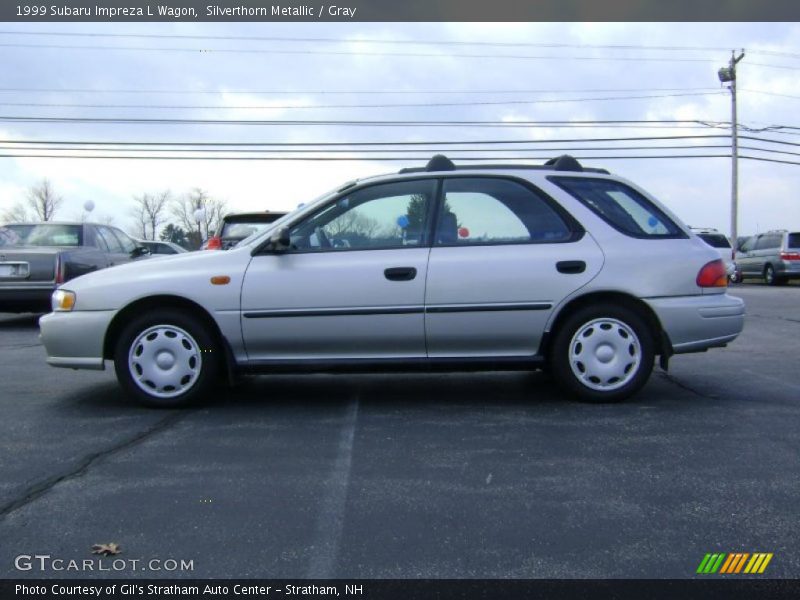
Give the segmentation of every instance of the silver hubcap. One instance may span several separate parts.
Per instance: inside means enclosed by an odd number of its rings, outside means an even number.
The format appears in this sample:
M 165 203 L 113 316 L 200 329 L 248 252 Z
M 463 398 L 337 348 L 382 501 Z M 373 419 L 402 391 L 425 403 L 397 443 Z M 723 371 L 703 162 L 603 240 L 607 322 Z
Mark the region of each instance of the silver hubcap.
M 588 322 L 579 328 L 570 341 L 569 350 L 570 366 L 574 375 L 582 384 L 591 389 L 601 391 L 612 391 L 623 387 L 636 375 L 642 359 L 640 342 L 632 328 L 619 320 L 608 318 L 600 318 Z
M 135 383 L 147 394 L 161 398 L 170 398 L 178 396 L 192 387 L 197 380 L 202 366 L 202 355 L 198 344 L 187 332 L 173 325 L 156 325 L 141 332 L 130 347 L 128 362 L 129 371 Z

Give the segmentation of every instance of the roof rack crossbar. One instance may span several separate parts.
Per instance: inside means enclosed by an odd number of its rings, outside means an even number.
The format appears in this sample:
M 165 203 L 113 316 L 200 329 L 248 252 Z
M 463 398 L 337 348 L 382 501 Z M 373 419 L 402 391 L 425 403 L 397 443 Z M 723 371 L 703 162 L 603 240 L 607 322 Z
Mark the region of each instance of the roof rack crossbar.
M 549 160 L 543 165 L 515 164 L 478 164 L 456 165 L 448 158 L 441 154 L 437 154 L 429 161 L 425 167 L 413 167 L 400 169 L 399 174 L 430 172 L 439 172 L 465 170 L 509 169 L 579 172 L 585 172 L 605 174 L 609 174 L 608 170 L 600 168 L 583 167 L 578 160 L 571 156 L 566 154 Z

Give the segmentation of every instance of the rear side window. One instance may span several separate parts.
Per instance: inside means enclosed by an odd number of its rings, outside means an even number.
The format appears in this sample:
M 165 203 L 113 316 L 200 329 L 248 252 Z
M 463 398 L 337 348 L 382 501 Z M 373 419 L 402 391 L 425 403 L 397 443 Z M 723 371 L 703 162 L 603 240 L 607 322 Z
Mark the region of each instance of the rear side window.
M 435 238 L 437 245 L 469 245 L 484 244 L 565 242 L 573 239 L 574 233 L 554 209 L 538 195 L 526 187 L 513 181 L 496 178 L 451 178 L 444 181 L 444 201 L 441 206 Z
M 800 248 L 800 232 L 795 232 L 793 233 L 789 233 L 787 237 L 787 247 L 795 249 Z
M 619 231 L 629 236 L 639 238 L 682 238 L 686 236 L 681 230 L 667 215 L 648 199 L 632 188 L 620 182 L 614 180 L 577 177 L 548 177 L 549 180 L 571 195 L 610 225 Z
M 755 249 L 758 250 L 768 250 L 775 249 L 779 248 L 781 244 L 781 240 L 782 236 L 779 234 L 766 234 L 759 237 Z

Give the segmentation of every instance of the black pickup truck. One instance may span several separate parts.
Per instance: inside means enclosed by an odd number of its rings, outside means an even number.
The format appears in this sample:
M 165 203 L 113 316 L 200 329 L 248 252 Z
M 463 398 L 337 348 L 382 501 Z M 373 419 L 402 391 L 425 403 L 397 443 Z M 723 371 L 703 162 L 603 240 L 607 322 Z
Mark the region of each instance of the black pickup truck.
M 119 229 L 111 226 L 87 223 L 44 222 L 40 223 L 11 223 L 0 227 L 0 312 L 50 312 L 50 296 L 58 285 L 83 274 L 148 256 L 149 252 Z

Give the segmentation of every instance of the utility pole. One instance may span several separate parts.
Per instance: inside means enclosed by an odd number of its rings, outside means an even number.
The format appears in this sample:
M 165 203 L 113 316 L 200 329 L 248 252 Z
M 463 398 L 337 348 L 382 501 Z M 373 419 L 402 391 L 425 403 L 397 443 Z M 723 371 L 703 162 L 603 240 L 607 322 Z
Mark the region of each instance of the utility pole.
M 731 156 L 732 160 L 731 173 L 731 202 L 730 231 L 733 259 L 736 250 L 738 233 L 738 130 L 736 84 L 736 65 L 746 56 L 743 49 L 737 58 L 735 50 L 731 54 L 729 65 L 718 70 L 718 77 L 721 83 L 730 83 L 729 89 L 731 93 Z

